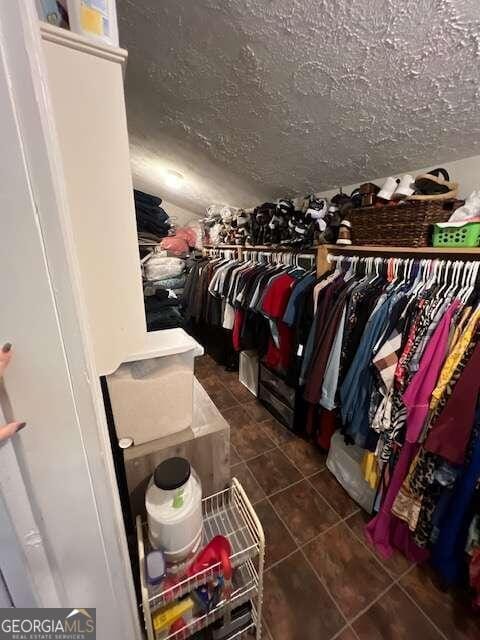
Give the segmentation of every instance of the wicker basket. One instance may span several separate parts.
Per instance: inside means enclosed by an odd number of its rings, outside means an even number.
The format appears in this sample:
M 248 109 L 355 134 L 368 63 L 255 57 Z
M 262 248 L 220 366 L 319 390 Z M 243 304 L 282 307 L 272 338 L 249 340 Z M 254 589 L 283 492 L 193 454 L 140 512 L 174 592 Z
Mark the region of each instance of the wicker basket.
M 360 245 L 376 245 L 415 247 L 422 247 L 431 246 L 432 228 L 433 223 L 448 221 L 453 211 L 464 203 L 460 200 L 440 201 L 404 201 L 403 204 L 354 209 L 349 212 L 348 217 L 352 223 L 352 234 L 353 244 Z

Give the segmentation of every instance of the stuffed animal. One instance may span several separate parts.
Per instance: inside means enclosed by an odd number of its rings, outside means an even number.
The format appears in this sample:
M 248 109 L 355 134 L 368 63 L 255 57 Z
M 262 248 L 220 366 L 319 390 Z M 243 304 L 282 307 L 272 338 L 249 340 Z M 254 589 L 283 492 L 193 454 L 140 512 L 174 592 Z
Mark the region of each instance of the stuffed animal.
M 324 231 L 320 233 L 318 240 L 319 244 L 334 244 L 337 240 L 341 222 L 347 217 L 354 205 L 350 197 L 340 192 L 332 198 L 324 219 L 326 223 L 326 227 Z
M 205 240 L 207 244 L 216 245 L 220 243 L 221 221 L 221 206 L 213 204 L 206 208 L 206 217 L 201 220 L 201 223 L 203 228 Z
M 248 237 L 250 237 L 251 233 L 250 224 L 250 217 L 242 208 L 237 214 L 235 221 L 236 230 L 234 242 L 238 245 L 245 245 Z
M 206 216 L 201 222 L 209 243 L 214 245 L 221 244 L 232 244 L 235 240 L 235 229 L 234 220 L 237 212 L 234 208 L 224 205 L 214 205 L 209 206 L 206 211 Z
M 316 244 L 321 233 L 325 231 L 327 224 L 326 219 L 325 219 L 328 213 L 328 201 L 323 198 L 318 198 L 313 195 L 309 195 L 306 200 L 306 207 L 305 216 L 308 227 L 308 239 L 310 244 Z
M 278 211 L 276 209 L 272 215 L 268 224 L 267 234 L 267 238 L 265 244 L 269 244 L 276 245 L 280 244 L 281 236 L 281 225 L 282 219 Z
M 314 227 L 310 216 L 307 218 L 303 210 L 296 209 L 292 217 L 292 238 L 290 244 L 297 248 L 309 246 L 313 243 L 313 231 Z
M 276 226 L 276 243 L 285 245 L 290 243 L 293 238 L 294 223 L 291 224 L 295 211 L 294 203 L 290 200 L 285 198 L 280 200 L 279 200 L 276 206 L 275 216 Z
M 229 232 L 225 223 L 223 221 L 219 223 L 218 240 L 218 244 L 228 244 L 228 234 Z
M 235 216 L 234 216 L 231 221 L 227 228 L 228 230 L 227 235 L 227 239 L 226 244 L 230 244 L 231 245 L 236 244 L 237 232 L 238 227 L 237 226 L 237 220 Z
M 252 217 L 252 238 L 254 242 L 254 245 L 262 245 L 271 244 L 271 231 L 268 226 L 273 216 L 276 206 L 275 204 L 266 202 L 256 208 Z

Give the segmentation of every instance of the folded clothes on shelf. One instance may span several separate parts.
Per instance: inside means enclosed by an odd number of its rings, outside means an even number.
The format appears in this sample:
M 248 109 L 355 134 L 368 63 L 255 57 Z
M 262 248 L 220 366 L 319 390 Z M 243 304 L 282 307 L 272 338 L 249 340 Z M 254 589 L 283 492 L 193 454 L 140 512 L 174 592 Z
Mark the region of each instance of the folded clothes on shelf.
M 147 232 L 153 234 L 162 238 L 167 236 L 170 228 L 169 217 L 165 210 L 161 206 L 162 199 L 134 189 L 135 208 L 137 225 L 138 232 Z
M 181 275 L 173 277 L 161 278 L 148 283 L 153 287 L 161 287 L 167 289 L 179 289 L 184 287 L 186 280 L 186 276 L 183 272 Z
M 153 254 L 145 263 L 144 268 L 145 278 L 151 282 L 165 280 L 179 277 L 185 271 L 185 261 L 180 258 L 163 256 Z

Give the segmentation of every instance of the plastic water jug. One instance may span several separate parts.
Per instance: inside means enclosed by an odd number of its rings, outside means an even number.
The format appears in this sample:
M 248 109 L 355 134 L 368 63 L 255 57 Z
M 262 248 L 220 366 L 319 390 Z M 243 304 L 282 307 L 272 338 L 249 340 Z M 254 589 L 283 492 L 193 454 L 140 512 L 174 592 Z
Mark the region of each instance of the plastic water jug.
M 166 460 L 158 465 L 149 483 L 146 494 L 146 504 L 149 538 L 152 547 L 163 550 L 167 562 L 181 562 L 190 554 L 197 551 L 201 542 L 203 526 L 202 515 L 202 494 L 201 485 L 197 475 L 186 458 L 174 457 Z

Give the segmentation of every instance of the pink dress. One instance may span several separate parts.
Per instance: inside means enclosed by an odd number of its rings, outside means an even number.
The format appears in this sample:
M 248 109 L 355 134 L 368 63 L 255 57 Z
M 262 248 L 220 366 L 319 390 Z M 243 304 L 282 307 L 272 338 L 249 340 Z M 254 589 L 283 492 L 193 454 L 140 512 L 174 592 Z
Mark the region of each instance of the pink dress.
M 407 441 L 413 443 L 418 442 L 427 416 L 432 393 L 435 388 L 446 355 L 450 326 L 453 315 L 461 304 L 456 299 L 447 309 L 430 339 L 420 361 L 419 369 L 413 377 L 403 396 L 403 400 L 408 412 L 406 437 Z

